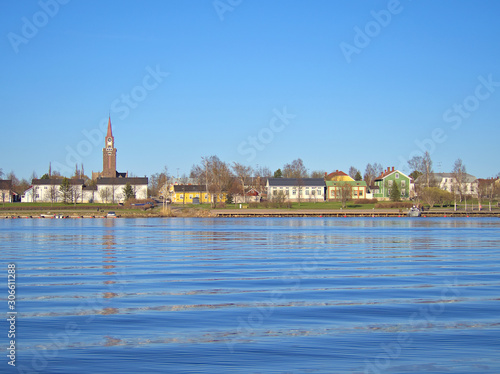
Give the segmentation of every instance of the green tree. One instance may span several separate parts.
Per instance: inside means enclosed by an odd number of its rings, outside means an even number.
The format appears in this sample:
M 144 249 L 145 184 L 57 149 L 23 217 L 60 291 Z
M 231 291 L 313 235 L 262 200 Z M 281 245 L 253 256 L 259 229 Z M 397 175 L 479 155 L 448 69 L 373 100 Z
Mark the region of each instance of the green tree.
M 226 196 L 226 203 L 228 204 L 232 204 L 233 202 L 233 195 L 230 193 L 229 192 Z
M 40 179 L 44 180 L 48 180 L 49 179 L 49 175 L 47 173 L 43 175 Z
M 70 181 L 68 178 L 64 177 L 59 188 L 60 191 L 62 196 L 63 202 L 63 203 L 67 203 L 71 198 L 71 188 Z
M 282 178 L 283 176 L 283 174 L 280 168 L 278 169 L 274 172 L 274 178 Z
M 125 196 L 125 200 L 128 200 L 132 198 L 135 198 L 135 193 L 131 185 L 127 182 L 124 188 L 123 189 L 123 193 Z
M 390 200 L 394 202 L 400 201 L 401 197 L 401 193 L 398 184 L 395 182 L 393 182 L 390 193 Z
M 359 170 L 357 170 L 357 172 L 354 178 L 355 181 L 361 181 L 363 178 Z

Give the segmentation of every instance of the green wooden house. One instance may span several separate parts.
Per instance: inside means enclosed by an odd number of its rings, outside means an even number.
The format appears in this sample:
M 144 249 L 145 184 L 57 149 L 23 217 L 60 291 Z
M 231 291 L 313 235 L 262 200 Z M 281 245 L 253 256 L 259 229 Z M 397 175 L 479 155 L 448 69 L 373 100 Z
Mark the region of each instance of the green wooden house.
M 372 189 L 372 193 L 373 197 L 382 200 L 386 200 L 390 199 L 390 195 L 392 187 L 397 184 L 401 194 L 401 199 L 409 199 L 413 181 L 411 177 L 392 167 L 392 169 L 388 168 L 377 177 L 375 178 L 374 185 Z

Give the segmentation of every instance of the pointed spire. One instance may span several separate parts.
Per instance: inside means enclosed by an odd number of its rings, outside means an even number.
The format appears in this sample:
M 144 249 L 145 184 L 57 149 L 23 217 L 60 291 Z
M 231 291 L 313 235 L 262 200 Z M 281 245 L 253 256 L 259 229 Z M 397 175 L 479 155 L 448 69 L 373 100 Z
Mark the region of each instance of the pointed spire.
M 112 131 L 110 118 L 109 116 L 108 125 L 107 133 L 106 137 L 112 137 Z

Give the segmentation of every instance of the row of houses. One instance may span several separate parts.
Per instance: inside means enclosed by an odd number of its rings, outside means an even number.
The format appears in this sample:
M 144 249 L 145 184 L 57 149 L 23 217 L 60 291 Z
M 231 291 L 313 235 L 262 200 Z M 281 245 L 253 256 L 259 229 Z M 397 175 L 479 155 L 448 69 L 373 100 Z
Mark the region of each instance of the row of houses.
M 397 185 L 402 198 L 408 198 L 412 195 L 414 188 L 413 179 L 407 175 L 399 171 L 392 167 L 387 169 L 376 178 L 372 186 L 368 186 L 365 181 L 356 181 L 344 172 L 338 170 L 329 174 L 325 174 L 325 178 L 269 178 L 266 185 L 269 200 L 285 197 L 288 201 L 298 201 L 302 200 L 317 201 L 332 201 L 341 199 L 347 193 L 349 199 L 369 199 L 376 198 L 380 200 L 386 200 L 390 198 L 391 193 L 393 186 Z
M 324 178 L 268 178 L 262 181 L 261 188 L 247 187 L 245 195 L 237 194 L 233 196 L 233 201 L 237 203 L 247 202 L 259 202 L 264 196 L 268 200 L 284 199 L 288 201 L 332 201 L 341 199 L 347 190 L 350 195 L 349 199 L 371 199 L 386 200 L 390 199 L 392 189 L 396 184 L 403 200 L 415 196 L 414 179 L 393 167 L 385 169 L 374 181 L 372 185 L 368 186 L 365 181 L 356 181 L 344 172 L 338 170 L 329 174 L 325 174 Z M 124 187 L 129 183 L 137 199 L 147 199 L 148 178 L 133 178 L 123 177 L 109 178 L 101 177 L 89 184 L 85 184 L 83 179 L 70 179 L 70 201 L 80 203 L 119 203 L 125 200 Z M 227 191 L 216 194 L 207 191 L 206 185 L 184 184 L 167 185 L 165 197 L 174 203 L 182 203 L 186 204 L 199 203 L 221 202 L 226 201 Z M 62 179 L 34 179 L 31 186 L 20 198 L 20 202 L 58 202 L 63 201 L 61 189 Z M 431 178 L 436 186 L 445 191 L 454 191 L 456 182 L 452 173 L 433 173 Z M 0 180 L 0 198 L 4 203 L 14 201 L 18 198 L 12 190 L 12 182 L 8 180 Z M 478 179 L 466 173 L 463 185 L 463 194 L 477 197 L 478 187 Z
M 125 195 L 124 190 L 127 184 L 130 185 L 134 194 L 137 199 L 146 199 L 147 195 L 148 178 L 136 178 L 120 177 L 118 178 L 97 178 L 95 182 L 87 185 L 83 179 L 69 179 L 70 188 L 68 194 L 70 202 L 83 203 L 120 203 L 125 201 Z M 25 191 L 21 198 L 21 202 L 59 202 L 63 201 L 63 193 L 60 189 L 64 179 L 33 179 L 30 188 Z
M 233 195 L 233 201 L 237 203 L 246 202 L 257 202 L 264 198 L 268 200 L 307 201 L 315 202 L 340 200 L 345 197 L 346 191 L 350 200 L 365 199 L 390 200 L 392 190 L 396 185 L 402 200 L 415 197 L 415 181 L 409 176 L 393 167 L 388 167 L 375 178 L 371 186 L 364 181 L 356 181 L 344 172 L 338 170 L 329 174 L 325 174 L 324 178 L 267 178 L 261 189 L 248 186 L 245 196 L 239 194 Z M 167 188 L 171 202 L 190 204 L 194 202 L 207 203 L 213 201 L 226 201 L 226 192 L 214 197 L 207 190 L 205 185 L 171 185 Z M 445 191 L 453 191 L 455 187 L 455 181 L 452 173 L 434 173 L 429 177 L 433 180 L 433 184 Z M 472 175 L 466 174 L 462 188 L 465 195 L 477 197 L 478 185 L 478 179 Z

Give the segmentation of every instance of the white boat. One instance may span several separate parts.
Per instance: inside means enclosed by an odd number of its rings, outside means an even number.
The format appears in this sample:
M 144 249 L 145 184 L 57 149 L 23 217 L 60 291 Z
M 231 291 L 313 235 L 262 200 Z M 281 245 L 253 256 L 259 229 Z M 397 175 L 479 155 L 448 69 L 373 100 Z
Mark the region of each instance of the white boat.
M 420 217 L 422 212 L 421 211 L 418 207 L 414 206 L 412 208 L 411 207 L 407 213 L 408 217 Z

